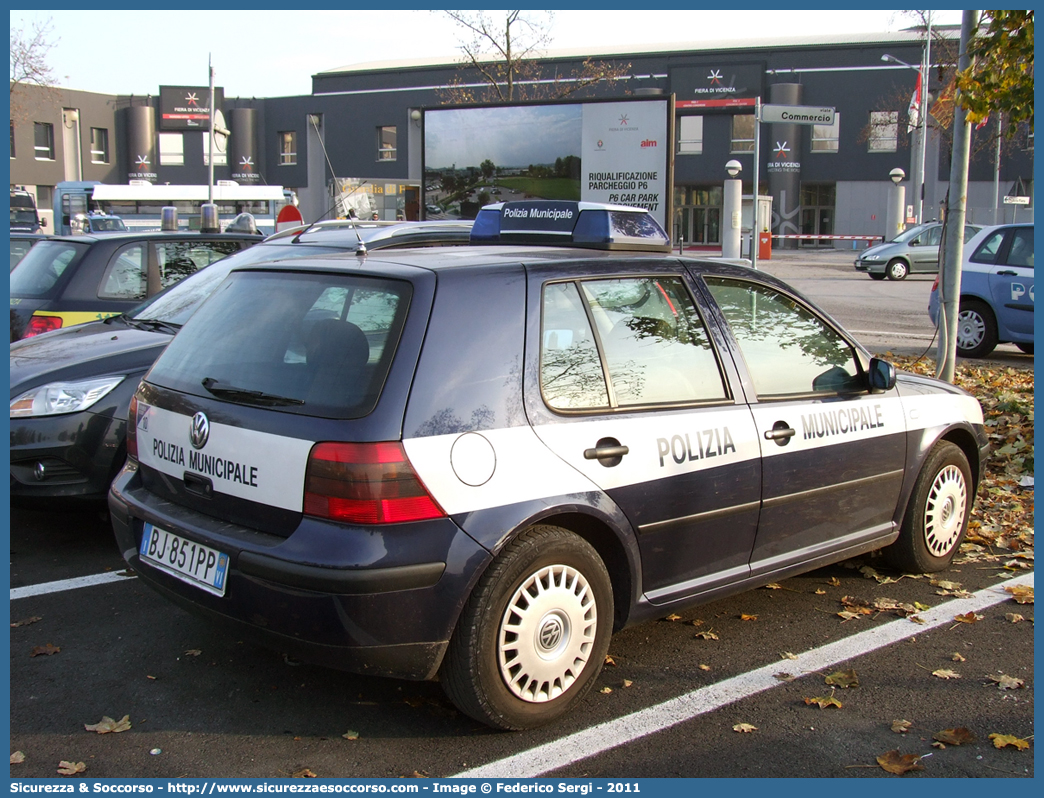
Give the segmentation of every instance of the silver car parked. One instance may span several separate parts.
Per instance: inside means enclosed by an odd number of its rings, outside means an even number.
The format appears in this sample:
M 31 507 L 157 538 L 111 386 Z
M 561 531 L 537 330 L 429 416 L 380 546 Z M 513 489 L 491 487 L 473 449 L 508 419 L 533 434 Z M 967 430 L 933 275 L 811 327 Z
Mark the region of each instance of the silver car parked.
M 938 221 L 910 227 L 888 242 L 872 246 L 860 253 L 855 262 L 855 270 L 867 273 L 871 279 L 881 280 L 887 277 L 891 280 L 903 280 L 911 273 L 937 273 L 939 268 L 939 256 L 943 225 Z M 966 225 L 964 237 L 965 243 L 980 230 L 980 226 Z

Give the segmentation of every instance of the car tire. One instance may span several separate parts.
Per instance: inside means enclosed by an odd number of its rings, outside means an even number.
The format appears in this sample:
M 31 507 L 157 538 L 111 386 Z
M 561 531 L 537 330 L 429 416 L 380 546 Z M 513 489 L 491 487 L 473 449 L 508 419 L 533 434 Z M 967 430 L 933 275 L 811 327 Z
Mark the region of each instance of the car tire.
M 541 525 L 525 530 L 499 554 L 479 581 L 465 605 L 442 666 L 439 678 L 448 697 L 464 714 L 499 729 L 518 730 L 545 725 L 566 713 L 588 693 L 602 668 L 612 632 L 614 614 L 612 586 L 605 565 L 593 547 L 577 535 L 559 527 Z
M 998 345 L 998 337 L 996 321 L 993 313 L 989 306 L 978 300 L 962 300 L 960 304 L 957 323 L 957 339 L 956 354 L 965 358 L 980 358 L 989 355 Z
M 896 258 L 889 262 L 886 267 L 886 275 L 889 280 L 898 281 L 904 280 L 909 273 L 909 267 L 907 263 L 900 259 Z
M 867 272 L 869 278 L 876 281 L 880 281 L 885 279 L 886 275 L 883 273 Z
M 1017 348 L 1023 352 L 1027 354 L 1034 355 L 1034 343 L 1016 343 Z
M 942 570 L 949 565 L 965 536 L 974 498 L 972 473 L 967 457 L 959 447 L 947 441 L 940 441 L 930 452 L 917 478 L 903 521 L 899 538 L 883 552 L 891 565 L 906 573 L 929 573 Z

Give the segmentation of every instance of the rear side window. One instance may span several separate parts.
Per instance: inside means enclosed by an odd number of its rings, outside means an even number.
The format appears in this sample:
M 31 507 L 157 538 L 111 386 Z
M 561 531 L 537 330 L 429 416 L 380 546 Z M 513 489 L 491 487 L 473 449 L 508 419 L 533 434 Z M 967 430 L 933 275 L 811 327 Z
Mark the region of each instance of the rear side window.
M 1034 237 L 1033 228 L 1016 228 L 1013 233 L 1013 238 L 1010 250 L 1007 257 L 1007 265 L 1023 267 L 1034 269 Z
M 103 298 L 125 300 L 140 300 L 146 298 L 148 260 L 146 243 L 133 243 L 119 250 L 109 263 L 102 281 L 99 297 Z
M 1006 232 L 1005 230 L 1000 230 L 988 236 L 971 257 L 970 260 L 974 262 L 988 264 L 994 264 L 1003 243 Z
M 669 404 L 721 401 L 728 397 L 709 338 L 692 299 L 681 280 L 675 277 L 633 277 L 550 284 L 544 288 L 541 357 L 541 386 L 546 403 L 557 410 L 589 410 Z
M 335 418 L 363 417 L 374 409 L 394 355 L 411 297 L 411 286 L 406 282 L 341 275 L 268 272 L 233 272 L 183 328 L 150 372 L 149 381 L 181 392 L 301 414 Z
M 223 258 L 237 251 L 240 245 L 236 242 L 224 241 L 170 241 L 155 243 L 160 287 L 166 288 L 214 262 Z
M 77 265 L 88 249 L 87 245 L 61 241 L 42 241 L 31 249 L 10 275 L 11 295 L 22 297 L 44 297 L 51 293 L 63 276 Z

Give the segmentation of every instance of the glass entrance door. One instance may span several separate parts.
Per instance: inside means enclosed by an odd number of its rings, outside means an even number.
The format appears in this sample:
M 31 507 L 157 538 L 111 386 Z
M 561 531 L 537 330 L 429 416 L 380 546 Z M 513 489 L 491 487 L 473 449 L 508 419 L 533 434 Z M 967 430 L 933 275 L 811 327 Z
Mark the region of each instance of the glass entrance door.
M 676 187 L 675 202 L 675 239 L 689 245 L 714 245 L 721 243 L 721 221 L 722 189 L 718 187 L 705 188 L 691 187 Z
M 834 209 L 836 194 L 835 184 L 826 185 L 806 185 L 801 188 L 801 233 L 805 235 L 821 235 L 826 237 L 817 239 L 802 239 L 799 244 L 804 247 L 830 247 L 834 245 L 831 237 L 834 233 Z

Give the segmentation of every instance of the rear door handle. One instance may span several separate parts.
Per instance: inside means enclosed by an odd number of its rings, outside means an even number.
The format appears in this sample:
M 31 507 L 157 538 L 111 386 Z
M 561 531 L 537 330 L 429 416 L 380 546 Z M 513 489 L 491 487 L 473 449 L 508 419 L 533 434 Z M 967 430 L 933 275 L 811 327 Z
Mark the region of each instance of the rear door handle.
M 780 446 L 784 446 L 788 444 L 790 439 L 796 435 L 796 431 L 792 428 L 784 421 L 777 421 L 773 426 L 773 428 L 764 432 L 764 439 L 773 441 Z
M 617 465 L 621 462 L 623 457 L 629 453 L 629 447 L 623 445 L 615 438 L 607 437 L 599 440 L 594 448 L 585 449 L 583 455 L 586 460 L 598 460 L 600 464 L 606 467 L 612 467 Z
M 1018 276 L 1018 272 L 1011 270 L 1001 270 L 996 273 L 1000 276 Z

